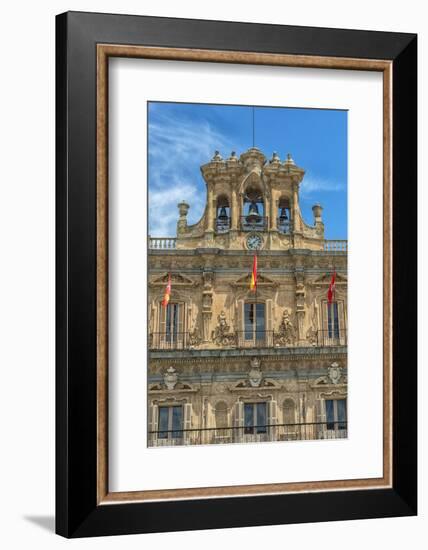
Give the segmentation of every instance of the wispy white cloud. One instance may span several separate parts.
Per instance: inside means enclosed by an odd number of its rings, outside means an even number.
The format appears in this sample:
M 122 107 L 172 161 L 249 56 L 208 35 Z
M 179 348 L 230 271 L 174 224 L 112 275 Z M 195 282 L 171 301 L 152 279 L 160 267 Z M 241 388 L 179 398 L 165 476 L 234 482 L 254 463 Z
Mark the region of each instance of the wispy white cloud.
M 200 166 L 211 159 L 215 150 L 219 150 L 224 156 L 228 156 L 234 147 L 227 137 L 216 129 L 207 121 L 177 118 L 162 112 L 158 109 L 149 124 L 149 207 L 150 235 L 155 236 L 174 236 L 176 232 L 176 224 L 178 217 L 177 203 L 184 199 L 190 204 L 188 220 L 189 224 L 194 223 L 199 220 L 202 215 L 205 204 L 205 185 L 200 174 Z
M 345 189 L 345 184 L 329 179 L 317 177 L 312 176 L 311 174 L 307 174 L 303 179 L 300 188 L 300 196 L 303 198 L 309 198 L 314 197 L 315 194 L 321 192 L 343 192 Z

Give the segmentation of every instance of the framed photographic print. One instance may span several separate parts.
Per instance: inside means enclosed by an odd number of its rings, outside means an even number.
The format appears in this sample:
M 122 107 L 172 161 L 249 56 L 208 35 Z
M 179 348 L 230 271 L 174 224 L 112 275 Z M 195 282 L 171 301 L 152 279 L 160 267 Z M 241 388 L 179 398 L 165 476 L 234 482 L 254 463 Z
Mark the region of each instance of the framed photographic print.
M 57 16 L 57 533 L 73 537 L 412 515 L 416 513 L 416 35 L 72 12 Z

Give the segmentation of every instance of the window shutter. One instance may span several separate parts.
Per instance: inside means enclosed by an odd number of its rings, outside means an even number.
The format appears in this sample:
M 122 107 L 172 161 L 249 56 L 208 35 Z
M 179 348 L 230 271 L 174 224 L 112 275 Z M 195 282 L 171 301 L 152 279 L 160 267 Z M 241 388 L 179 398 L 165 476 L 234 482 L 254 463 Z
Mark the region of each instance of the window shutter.
M 342 300 L 338 302 L 338 312 L 339 328 L 339 332 L 340 342 L 343 346 L 346 342 L 346 331 L 344 313 L 344 303 Z
M 149 416 L 150 420 L 149 425 L 149 431 L 152 432 L 157 432 L 158 430 L 158 405 L 154 404 L 150 406 Z M 151 441 L 155 441 L 157 438 L 157 434 L 155 433 L 150 433 L 148 439 L 150 444 Z
M 184 404 L 184 427 L 183 425 L 184 430 L 188 430 L 192 428 L 192 417 L 191 419 L 192 413 L 192 407 L 191 403 L 188 403 Z M 184 438 L 183 438 L 187 444 L 190 443 L 190 442 L 192 438 L 193 432 L 184 432 Z
M 242 428 L 244 424 L 244 405 L 242 401 L 237 401 L 234 407 L 235 414 L 234 415 L 234 426 Z M 233 429 L 233 437 L 235 441 L 240 441 L 243 434 L 243 429 Z
M 269 429 L 271 436 L 271 440 L 276 440 L 277 438 L 277 428 L 275 427 L 277 423 L 277 403 L 275 400 L 271 400 L 270 402 L 269 400 L 269 418 L 268 423 L 273 426 Z
M 273 300 L 271 299 L 267 299 L 266 302 L 266 344 L 270 347 L 273 343 L 273 335 L 272 330 L 273 332 Z
M 328 326 L 328 302 L 323 300 L 322 305 L 322 332 L 319 341 L 323 346 L 326 341 L 327 341 L 329 337 Z
M 237 305 L 237 321 L 235 329 L 237 331 L 238 339 L 238 345 L 242 345 L 242 343 L 245 337 L 244 334 L 245 327 L 244 326 L 244 301 L 242 300 L 238 300 Z
M 159 327 L 158 331 L 160 332 L 154 337 L 154 343 L 156 347 L 164 343 L 165 339 L 166 329 L 166 320 L 167 308 L 162 306 L 162 302 L 159 302 L 158 307 Z
M 322 399 L 316 399 L 315 408 L 316 415 L 315 422 L 320 423 L 324 422 L 324 404 Z M 321 424 L 317 425 L 315 430 L 315 434 L 317 438 L 322 438 L 323 431 L 323 426 L 324 425 Z
M 178 307 L 178 311 L 177 334 L 177 343 L 181 346 L 179 347 L 183 347 L 186 345 L 185 338 L 186 335 L 184 334 L 185 330 L 184 325 L 186 305 L 185 303 L 180 303 L 176 306 Z

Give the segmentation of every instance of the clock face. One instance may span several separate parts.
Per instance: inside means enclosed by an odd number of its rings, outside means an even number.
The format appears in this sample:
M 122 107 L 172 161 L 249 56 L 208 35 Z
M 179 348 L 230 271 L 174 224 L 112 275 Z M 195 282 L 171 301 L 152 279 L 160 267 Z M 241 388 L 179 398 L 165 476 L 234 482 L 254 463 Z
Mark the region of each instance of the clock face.
M 253 250 L 257 250 L 261 249 L 263 244 L 263 240 L 261 236 L 256 234 L 252 234 L 247 237 L 247 241 L 246 241 L 248 249 Z

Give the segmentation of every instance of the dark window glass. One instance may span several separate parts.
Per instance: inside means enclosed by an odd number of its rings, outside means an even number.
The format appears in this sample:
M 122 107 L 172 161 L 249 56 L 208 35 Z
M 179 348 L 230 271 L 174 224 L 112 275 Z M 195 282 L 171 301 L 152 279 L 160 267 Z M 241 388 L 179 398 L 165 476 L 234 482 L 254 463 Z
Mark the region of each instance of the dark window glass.
M 334 400 L 327 400 L 325 401 L 326 411 L 326 415 L 327 429 L 330 430 L 334 430 L 334 422 L 335 418 L 334 411 Z
M 245 319 L 245 340 L 253 340 L 254 328 L 255 319 L 254 304 L 252 303 L 246 303 L 245 306 L 245 315 L 244 313 Z
M 267 433 L 267 428 L 266 426 L 267 422 L 267 410 L 266 403 L 245 403 L 244 406 L 244 434 Z
M 165 328 L 165 341 L 169 343 L 176 342 L 178 337 L 179 315 L 179 310 L 180 304 L 169 303 L 166 309 L 165 321 L 166 319 Z
M 267 423 L 266 407 L 266 403 L 258 403 L 257 406 L 257 433 L 266 433 L 267 429 L 266 425 Z
M 337 407 L 337 417 L 339 424 L 338 428 L 341 429 L 346 429 L 346 401 L 345 399 L 341 399 L 336 401 Z
M 181 430 L 182 428 L 182 407 L 180 406 L 173 406 L 172 408 L 171 406 L 172 412 L 172 430 Z M 178 438 L 182 436 L 182 432 L 180 431 L 173 431 L 172 436 L 174 438 Z
M 328 338 L 339 338 L 339 323 L 338 310 L 338 306 L 337 302 L 333 302 L 327 305 L 328 315 Z
M 245 303 L 244 308 L 244 320 L 245 340 L 257 340 L 262 341 L 265 337 L 265 303 Z
M 159 410 L 159 424 L 158 428 L 159 432 L 158 437 L 164 439 L 168 438 L 168 432 L 167 434 L 168 426 L 168 411 L 169 407 L 160 407 Z
M 164 439 L 179 438 L 183 436 L 182 427 L 182 406 L 169 406 L 165 407 L 159 407 L 159 420 L 158 437 Z
M 254 415 L 253 404 L 245 404 L 244 407 L 244 427 L 245 425 L 244 433 L 247 434 L 252 434 L 254 429 L 253 427 L 254 425 Z
M 327 430 L 342 429 L 346 429 L 346 399 L 335 399 L 331 400 L 325 400 Z

